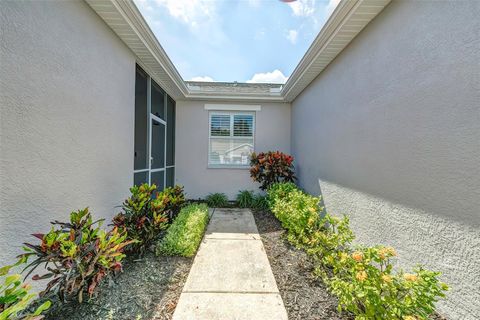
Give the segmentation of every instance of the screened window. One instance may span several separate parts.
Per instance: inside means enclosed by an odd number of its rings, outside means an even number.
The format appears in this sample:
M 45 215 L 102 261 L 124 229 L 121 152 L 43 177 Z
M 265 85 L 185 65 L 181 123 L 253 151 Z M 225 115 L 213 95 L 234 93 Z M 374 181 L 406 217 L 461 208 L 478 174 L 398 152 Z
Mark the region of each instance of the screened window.
M 210 119 L 209 146 L 209 156 L 208 163 L 210 167 L 234 166 L 243 167 L 249 165 L 249 158 L 254 149 L 254 139 L 255 117 L 255 113 L 221 112 L 210 112 Z

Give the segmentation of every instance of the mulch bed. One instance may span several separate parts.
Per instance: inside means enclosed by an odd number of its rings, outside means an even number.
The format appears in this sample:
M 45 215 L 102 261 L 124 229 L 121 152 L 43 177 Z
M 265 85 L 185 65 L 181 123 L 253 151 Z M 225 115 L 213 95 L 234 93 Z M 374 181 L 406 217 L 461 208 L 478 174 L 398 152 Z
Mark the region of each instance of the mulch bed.
M 265 211 L 254 211 L 254 217 L 266 251 L 269 261 L 290 320 L 295 320 L 299 319 L 306 320 L 342 319 L 342 320 L 354 318 L 345 314 L 340 314 L 337 310 L 337 301 L 335 297 L 329 294 L 323 284 L 312 276 L 313 264 L 309 260 L 305 252 L 297 249 L 291 245 L 282 237 L 284 230 L 281 226 L 280 222 L 274 217 L 272 213 Z
M 97 296 L 80 304 L 73 302 L 62 304 L 53 303 L 52 308 L 45 319 L 52 320 L 66 319 L 73 320 L 114 320 L 118 319 L 139 320 L 164 320 L 171 319 L 194 258 L 156 256 L 153 252 L 147 252 L 143 258 L 127 258 L 124 264 L 124 271 L 113 279 L 102 284 Z

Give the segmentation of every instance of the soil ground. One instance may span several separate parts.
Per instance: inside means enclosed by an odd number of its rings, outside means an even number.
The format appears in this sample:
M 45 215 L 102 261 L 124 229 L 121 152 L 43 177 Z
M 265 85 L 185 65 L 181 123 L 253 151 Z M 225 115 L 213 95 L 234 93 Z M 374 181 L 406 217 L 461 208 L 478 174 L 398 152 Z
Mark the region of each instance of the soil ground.
M 124 271 L 112 280 L 103 283 L 96 297 L 79 304 L 74 302 L 63 304 L 54 303 L 46 318 L 48 320 L 58 320 L 62 319 L 77 320 L 115 320 L 119 319 L 138 320 L 164 320 L 171 319 L 194 258 L 157 256 L 150 251 L 141 259 L 127 258 L 124 264 Z

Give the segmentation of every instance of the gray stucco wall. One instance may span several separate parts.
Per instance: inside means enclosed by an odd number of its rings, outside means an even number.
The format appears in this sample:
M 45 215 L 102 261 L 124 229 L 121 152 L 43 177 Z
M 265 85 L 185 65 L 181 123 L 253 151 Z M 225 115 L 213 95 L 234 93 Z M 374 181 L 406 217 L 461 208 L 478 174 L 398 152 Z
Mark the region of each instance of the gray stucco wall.
M 1 107 L 0 156 L 0 266 L 12 262 L 14 257 L 21 252 L 22 241 L 33 241 L 31 233 L 48 231 L 50 220 L 66 220 L 70 211 L 89 206 L 97 217 L 109 218 L 118 210 L 113 207 L 121 204 L 133 182 L 133 141 L 135 58 L 129 50 L 91 9 L 88 5 L 81 1 L 2 1 L 0 15 L 0 103 Z
M 480 319 L 480 187 L 480 1 L 393 1 L 334 61 L 292 104 L 292 150 L 296 158 L 300 185 L 313 194 L 322 193 L 328 211 L 337 214 L 348 214 L 359 243 L 392 245 L 399 250 L 399 267 L 409 267 L 419 263 L 443 272 L 443 280 L 453 287 L 446 300 L 438 304 L 439 311 L 453 319 Z
M 224 192 L 230 199 L 234 199 L 239 190 L 250 190 L 259 191 L 259 185 L 251 180 L 248 169 L 217 169 L 207 168 L 208 161 L 209 113 L 204 107 L 206 103 L 228 104 L 228 102 L 188 101 L 177 101 L 176 114 L 176 183 L 184 185 L 187 197 L 192 199 L 203 198 L 209 193 Z M 254 147 L 256 152 L 272 150 L 278 150 L 289 153 L 290 149 L 290 104 L 276 103 L 260 103 L 261 111 L 256 111 L 256 119 Z

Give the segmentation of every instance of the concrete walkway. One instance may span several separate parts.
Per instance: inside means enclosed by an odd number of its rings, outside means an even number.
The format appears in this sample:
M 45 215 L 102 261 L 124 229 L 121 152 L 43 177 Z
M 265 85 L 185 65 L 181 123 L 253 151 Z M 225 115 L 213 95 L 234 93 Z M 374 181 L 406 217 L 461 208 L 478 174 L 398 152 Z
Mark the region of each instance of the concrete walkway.
M 287 320 L 288 317 L 280 295 L 251 211 L 247 209 L 216 209 L 213 214 L 204 239 L 196 256 L 172 319 L 174 320 Z

